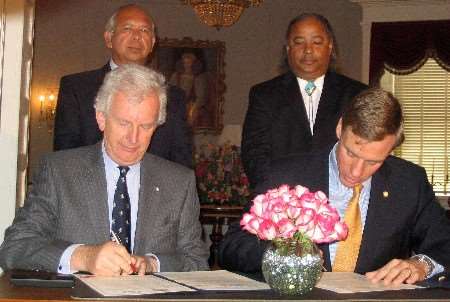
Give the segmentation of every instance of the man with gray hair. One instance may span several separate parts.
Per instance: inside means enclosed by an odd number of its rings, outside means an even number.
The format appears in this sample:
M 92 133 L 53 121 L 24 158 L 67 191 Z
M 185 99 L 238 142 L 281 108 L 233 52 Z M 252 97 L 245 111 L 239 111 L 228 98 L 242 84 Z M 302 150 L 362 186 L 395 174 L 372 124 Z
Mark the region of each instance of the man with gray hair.
M 119 66 L 132 63 L 145 66 L 153 49 L 156 39 L 155 26 L 151 17 L 141 6 L 130 4 L 121 7 L 110 17 L 105 26 L 104 37 L 105 46 L 111 51 L 111 60 L 101 68 L 65 76 L 61 78 L 56 111 L 53 150 L 61 150 L 94 144 L 102 139 L 102 133 L 97 126 L 94 107 L 94 100 L 106 74 Z M 167 90 L 168 98 L 166 122 L 156 130 L 148 150 L 150 153 L 192 168 L 192 135 L 186 119 L 186 106 L 184 100 L 184 91 L 174 86 L 169 86 Z
M 166 113 L 166 92 L 164 76 L 145 67 L 133 64 L 124 64 L 107 74 L 96 99 L 96 117 L 99 128 L 104 134 L 103 140 L 94 145 L 57 152 L 45 156 L 33 182 L 33 186 L 23 208 L 19 209 L 12 225 L 5 231 L 5 239 L 0 249 L 0 266 L 4 269 L 34 269 L 67 273 L 85 271 L 98 275 L 110 276 L 159 271 L 183 271 L 207 269 L 208 253 L 201 239 L 201 227 L 199 221 L 199 205 L 193 171 L 189 169 L 146 152 L 156 128 L 164 122 Z

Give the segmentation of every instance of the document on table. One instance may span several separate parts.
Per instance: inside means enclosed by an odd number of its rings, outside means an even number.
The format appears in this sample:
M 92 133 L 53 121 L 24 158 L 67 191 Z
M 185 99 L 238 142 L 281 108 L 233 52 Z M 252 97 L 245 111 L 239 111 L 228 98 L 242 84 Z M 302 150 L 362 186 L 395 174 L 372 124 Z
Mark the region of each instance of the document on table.
M 340 272 L 325 272 L 316 286 L 318 288 L 328 290 L 339 293 L 351 293 L 366 292 L 381 291 L 396 290 L 413 289 L 422 288 L 414 285 L 404 284 L 397 286 L 386 286 L 381 283 L 376 284 L 372 283 L 363 275 L 358 274 L 354 273 Z
M 134 275 L 115 277 L 103 277 L 88 275 L 82 275 L 78 276 L 76 275 L 77 278 L 104 297 L 122 296 L 156 294 L 186 291 L 195 291 L 195 290 L 185 286 L 151 275 L 140 276 Z
M 225 290 L 259 290 L 270 289 L 266 283 L 253 280 L 243 276 L 223 270 L 217 271 L 174 272 L 159 273 L 152 275 L 139 276 L 135 275 L 115 277 L 103 277 L 88 275 L 75 275 L 78 279 L 101 295 L 107 297 L 130 296 L 167 293 L 182 292 L 191 292 L 199 290 L 208 290 L 212 291 Z
M 271 289 L 266 283 L 257 281 L 225 270 L 217 270 L 215 271 L 206 271 L 184 272 L 172 272 L 156 273 L 158 275 L 181 284 L 187 285 L 201 290 L 258 290 Z

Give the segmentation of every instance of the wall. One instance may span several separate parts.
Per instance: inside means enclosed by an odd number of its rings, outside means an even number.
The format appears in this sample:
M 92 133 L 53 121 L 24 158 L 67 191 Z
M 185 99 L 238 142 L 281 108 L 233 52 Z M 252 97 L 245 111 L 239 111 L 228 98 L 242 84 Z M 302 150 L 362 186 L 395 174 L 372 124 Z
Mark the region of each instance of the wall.
M 27 115 L 19 115 L 22 99 L 27 100 L 27 94 L 24 88 L 25 84 L 29 75 L 26 62 L 22 62 L 22 54 L 26 53 L 25 49 L 30 49 L 28 37 L 23 38 L 27 31 L 27 21 L 26 17 L 32 8 L 32 3 L 28 0 L 7 0 L 0 2 L 0 14 L 1 18 L 0 33 L 1 40 L 5 42 L 0 49 L 0 59 L 1 63 L 0 70 L 1 78 L 0 82 L 1 86 L 0 101 L 1 108 L 0 115 L 0 165 L 2 168 L 2 174 L 0 184 L 1 199 L 0 200 L 2 210 L 0 214 L 0 241 L 3 241 L 4 230 L 10 225 L 14 217 L 16 205 L 16 185 L 18 177 L 18 154 L 22 154 L 22 150 L 19 149 L 19 128 L 23 121 L 27 119 Z
M 224 124 L 242 125 L 246 110 L 248 91 L 252 85 L 271 78 L 277 75 L 284 51 L 284 36 L 287 25 L 292 18 L 302 12 L 317 12 L 326 16 L 334 26 L 341 51 L 342 73 L 360 80 L 361 64 L 361 31 L 360 26 L 361 14 L 359 5 L 345 0 L 265 0 L 260 7 L 246 9 L 238 22 L 230 28 L 225 28 L 218 31 L 200 23 L 191 7 L 184 5 L 178 0 L 142 0 L 137 2 L 148 9 L 153 16 L 158 28 L 159 37 L 182 38 L 187 36 L 197 40 L 220 40 L 225 42 L 226 46 L 225 62 L 226 84 L 224 111 Z M 39 123 L 39 104 L 37 97 L 43 87 L 57 87 L 59 79 L 62 75 L 79 71 L 97 68 L 106 62 L 108 55 L 103 45 L 102 36 L 104 23 L 116 7 L 133 1 L 109 0 L 86 1 L 82 0 L 47 0 L 36 2 L 35 41 L 35 54 L 33 66 L 32 96 L 33 96 L 30 144 L 30 164 L 33 168 L 41 154 L 52 149 L 52 133 L 48 132 L 47 123 Z

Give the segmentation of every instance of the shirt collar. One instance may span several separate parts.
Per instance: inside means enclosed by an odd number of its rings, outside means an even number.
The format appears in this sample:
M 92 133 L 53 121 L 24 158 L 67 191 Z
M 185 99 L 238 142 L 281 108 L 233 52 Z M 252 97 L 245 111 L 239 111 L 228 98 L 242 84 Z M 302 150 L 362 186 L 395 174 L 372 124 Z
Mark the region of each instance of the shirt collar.
M 109 63 L 111 70 L 113 70 L 117 68 L 119 66 L 113 61 L 112 57 L 109 62 Z
M 316 87 L 316 89 L 322 91 L 323 88 L 325 75 L 323 75 L 317 78 L 313 81 Z M 297 80 L 299 84 L 301 91 L 304 91 L 306 86 L 309 81 L 306 80 L 299 77 L 297 77 Z

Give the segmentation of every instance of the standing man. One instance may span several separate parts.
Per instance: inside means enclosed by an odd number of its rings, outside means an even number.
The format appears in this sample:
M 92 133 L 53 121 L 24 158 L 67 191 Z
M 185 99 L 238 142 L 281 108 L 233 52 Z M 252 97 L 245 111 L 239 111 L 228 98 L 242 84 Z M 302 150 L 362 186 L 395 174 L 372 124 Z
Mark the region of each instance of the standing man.
M 364 274 L 375 283 L 381 281 L 385 284 L 415 283 L 442 272 L 444 267 L 450 267 L 450 222 L 447 218 L 444 209 L 436 202 L 432 187 L 429 183 L 424 169 L 412 163 L 390 155 L 393 149 L 403 142 L 403 118 L 400 104 L 392 95 L 375 87 L 361 93 L 349 104 L 336 128 L 336 134 L 339 139 L 334 146 L 322 151 L 282 159 L 273 163 L 267 182 L 258 187 L 259 192 L 285 184 L 306 186 L 312 191 L 321 190 L 329 196 L 329 200 L 348 224 L 349 234 L 346 240 L 329 244 L 321 244 L 324 260 L 324 266 L 327 271 L 348 271 Z M 225 236 L 220 249 L 220 265 L 226 269 L 250 272 L 260 271 L 262 255 L 267 244 L 234 224 Z
M 51 153 L 44 157 L 33 182 L 33 186 L 24 204 L 18 211 L 12 225 L 5 231 L 5 239 L 0 249 L 0 265 L 4 270 L 15 269 L 42 270 L 66 273 L 86 271 L 96 275 L 110 276 L 158 271 L 186 271 L 207 269 L 208 253 L 201 239 L 201 227 L 199 221 L 199 204 L 193 171 L 185 167 L 146 152 L 156 128 L 164 123 L 166 115 L 166 96 L 164 76 L 145 67 L 133 64 L 123 64 L 106 75 L 104 83 L 100 88 L 95 104 L 98 127 L 104 134 L 102 141 L 94 145 Z
M 54 135 L 54 150 L 60 150 L 94 144 L 103 138 L 95 119 L 94 100 L 106 74 L 110 71 L 123 64 L 132 63 L 142 65 L 146 64 L 155 43 L 155 26 L 150 16 L 140 7 L 136 5 L 128 5 L 120 8 L 111 16 L 105 27 L 104 38 L 106 47 L 111 50 L 111 59 L 106 65 L 99 69 L 65 76 L 61 79 L 56 111 Z M 153 137 L 149 151 L 154 154 L 192 168 L 192 139 L 190 129 L 186 120 L 186 107 L 184 101 L 184 95 L 183 90 L 170 86 L 168 90 L 167 119 L 166 123 L 157 129 Z
M 345 105 L 354 96 L 367 86 L 337 73 L 333 71 L 337 55 L 335 35 L 327 19 L 321 15 L 313 14 L 302 14 L 292 20 L 289 25 L 286 35 L 286 50 L 290 71 L 273 79 L 250 88 L 249 105 L 243 128 L 242 143 L 242 157 L 244 168 L 252 187 L 266 178 L 268 170 L 272 161 L 288 155 L 320 149 L 336 141 L 335 128 Z

